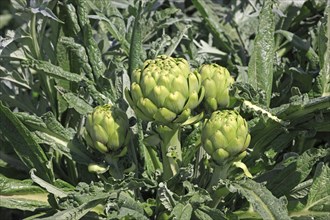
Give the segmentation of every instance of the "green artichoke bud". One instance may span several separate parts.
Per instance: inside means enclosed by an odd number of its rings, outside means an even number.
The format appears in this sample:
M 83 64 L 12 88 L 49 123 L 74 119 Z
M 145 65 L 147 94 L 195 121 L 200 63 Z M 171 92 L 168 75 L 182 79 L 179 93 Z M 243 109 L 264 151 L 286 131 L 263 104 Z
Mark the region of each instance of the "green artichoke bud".
M 107 154 L 111 154 L 115 155 L 119 157 L 124 156 L 127 151 L 127 145 L 129 138 L 129 122 L 126 113 L 119 109 L 111 105 L 106 105 L 102 106 L 99 106 L 94 109 L 93 113 L 88 115 L 86 124 L 84 134 L 85 139 L 88 145 L 102 153 Z
M 203 126 L 201 136 L 202 144 L 205 150 L 212 158 L 217 164 L 221 165 L 225 163 L 225 162 L 241 160 L 246 154 L 246 149 L 250 142 L 251 137 L 248 128 L 247 123 L 244 118 L 239 115 L 238 112 L 231 110 L 224 110 L 222 111 L 217 111 L 212 113 L 211 117 L 207 120 Z
M 187 120 L 191 114 L 191 110 L 198 106 L 204 95 L 204 89 L 201 85 L 201 75 L 197 72 L 192 72 L 186 59 L 180 58 L 174 58 L 163 55 L 153 60 L 146 60 L 142 69 L 135 70 L 132 75 L 132 79 L 131 90 L 126 89 L 125 91 L 127 100 L 139 118 L 146 121 L 155 121 L 164 124 L 173 122 L 176 123 L 181 123 Z
M 206 107 L 213 111 L 217 110 L 219 106 L 220 107 L 228 107 L 230 101 L 229 92 L 230 86 L 234 83 L 234 79 L 226 68 L 215 64 L 205 64 L 200 67 L 199 71 L 202 77 L 202 85 L 204 86 L 205 90 L 204 103 Z

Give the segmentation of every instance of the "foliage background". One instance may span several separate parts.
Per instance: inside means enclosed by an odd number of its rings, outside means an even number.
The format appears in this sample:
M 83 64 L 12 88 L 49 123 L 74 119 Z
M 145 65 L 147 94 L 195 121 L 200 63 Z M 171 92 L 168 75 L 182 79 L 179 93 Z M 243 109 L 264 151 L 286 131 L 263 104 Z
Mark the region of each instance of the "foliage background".
M 1 216 L 5 219 L 33 218 L 50 216 L 78 218 L 119 218 L 127 215 L 142 219 L 160 215 L 165 210 L 175 217 L 205 219 L 220 215 L 226 218 L 246 218 L 283 219 L 287 217 L 302 219 L 330 219 L 330 202 L 329 182 L 330 102 L 329 93 L 330 71 L 330 38 L 329 3 L 322 0 L 209 1 L 205 0 L 130 1 L 118 0 L 2 0 L 0 10 L 0 147 Z M 253 175 L 253 180 L 245 180 L 242 174 L 236 174 L 226 182 L 219 183 L 219 187 L 224 187 L 231 192 L 215 207 L 209 206 L 210 193 L 191 186 L 189 182 L 202 186 L 199 180 L 207 177 L 209 171 L 204 170 L 205 176 L 195 174 L 191 177 L 178 181 L 188 193 L 184 196 L 169 187 L 159 185 L 155 164 L 147 152 L 148 146 L 142 139 L 150 134 L 144 130 L 145 125 L 135 121 L 134 114 L 124 99 L 123 89 L 129 86 L 130 73 L 147 58 L 151 59 L 161 54 L 187 58 L 193 68 L 197 68 L 203 63 L 217 63 L 228 68 L 237 81 L 231 92 L 236 101 L 236 108 L 249 122 L 252 138 L 248 156 L 243 160 Z M 133 176 L 129 175 L 120 183 L 108 176 L 101 176 L 86 172 L 89 163 L 101 161 L 101 156 L 87 148 L 82 136 L 85 117 L 95 106 L 112 103 L 125 110 L 131 119 L 134 136 L 131 146 L 139 151 L 136 158 L 137 172 Z M 193 127 L 188 127 L 183 135 L 183 151 L 187 155 L 183 173 L 192 175 L 188 168 L 196 163 L 196 153 L 198 149 L 198 131 Z M 89 212 L 99 202 L 107 207 L 106 212 L 99 211 Z M 192 195 L 198 195 L 202 201 L 195 201 Z M 141 194 L 136 194 L 136 189 L 146 190 Z M 125 194 L 121 189 L 126 189 L 131 193 Z M 91 182 L 97 183 L 93 188 Z

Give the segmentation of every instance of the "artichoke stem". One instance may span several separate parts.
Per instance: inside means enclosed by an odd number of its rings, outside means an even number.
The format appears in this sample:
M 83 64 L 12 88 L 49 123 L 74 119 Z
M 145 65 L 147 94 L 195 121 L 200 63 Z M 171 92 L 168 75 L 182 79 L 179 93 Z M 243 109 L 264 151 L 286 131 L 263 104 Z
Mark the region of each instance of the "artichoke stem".
M 112 156 L 113 155 L 107 154 L 105 158 L 105 160 L 109 165 L 109 172 L 112 177 L 116 179 L 122 179 L 123 177 L 123 170 L 120 170 L 119 166 L 118 168 L 118 161 L 119 159 Z
M 162 156 L 163 162 L 163 179 L 164 181 L 169 180 L 169 179 L 177 174 L 179 170 L 179 164 L 182 160 L 182 155 L 180 139 L 180 126 L 176 126 L 172 128 L 167 127 L 163 126 L 158 127 L 158 132 L 162 140 L 161 147 Z
M 225 179 L 227 178 L 230 166 L 231 166 L 231 163 L 227 163 L 220 166 L 218 165 L 214 165 L 214 169 L 211 180 L 208 185 L 207 189 L 210 193 L 212 191 L 212 187 L 218 183 L 220 179 L 226 180 Z
M 118 164 L 114 164 L 114 166 L 109 168 L 109 172 L 113 178 L 118 179 L 122 179 L 123 177 L 123 171 L 121 171 L 117 165 Z
M 207 188 L 208 192 L 210 192 L 212 198 L 212 202 L 211 207 L 216 208 L 220 202 L 229 192 L 226 188 L 222 187 L 220 187 L 213 191 L 212 187 L 218 184 L 218 183 L 220 179 L 224 180 L 227 178 L 231 164 L 232 163 L 228 163 L 220 166 L 218 165 L 214 165 L 214 170 L 210 183 L 209 183 Z

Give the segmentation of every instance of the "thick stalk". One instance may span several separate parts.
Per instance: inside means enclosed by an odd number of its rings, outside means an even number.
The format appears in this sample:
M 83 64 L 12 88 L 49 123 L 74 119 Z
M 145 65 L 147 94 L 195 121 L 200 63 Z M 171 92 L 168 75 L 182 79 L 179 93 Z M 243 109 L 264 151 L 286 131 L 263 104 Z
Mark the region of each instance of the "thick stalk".
M 212 186 L 216 185 L 219 181 L 220 179 L 224 179 L 223 180 L 227 178 L 229 169 L 231 165 L 231 163 L 227 164 L 225 164 L 221 166 L 217 165 L 214 166 L 214 172 L 213 172 L 211 180 L 208 185 L 207 189 L 210 193 L 212 190 Z
M 118 158 L 116 158 L 109 154 L 108 153 L 105 157 L 105 161 L 107 162 L 110 167 L 109 168 L 109 172 L 113 178 L 114 177 L 116 179 L 122 179 L 123 177 L 123 170 L 120 170 L 119 166 L 118 165 Z
M 179 164 L 182 160 L 182 155 L 180 137 L 180 126 L 176 126 L 172 128 L 167 127 L 163 126 L 160 126 L 157 130 L 162 140 L 161 147 L 162 156 L 163 162 L 163 180 L 166 180 L 165 181 L 169 179 L 178 173 L 179 169 Z
M 229 192 L 226 188 L 222 187 L 220 187 L 213 192 L 212 187 L 218 183 L 220 179 L 226 180 L 225 179 L 227 178 L 231 164 L 232 163 L 228 163 L 221 166 L 215 165 L 211 180 L 209 184 L 208 183 L 207 191 L 211 193 L 212 201 L 211 207 L 217 207 L 217 206 L 220 202 L 222 198 L 228 194 Z

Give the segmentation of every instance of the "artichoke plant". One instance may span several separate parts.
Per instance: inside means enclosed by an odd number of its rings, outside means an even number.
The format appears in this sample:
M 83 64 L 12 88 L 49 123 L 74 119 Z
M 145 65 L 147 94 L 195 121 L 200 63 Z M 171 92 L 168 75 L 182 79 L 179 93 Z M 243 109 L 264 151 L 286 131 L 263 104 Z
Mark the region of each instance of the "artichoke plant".
M 207 109 L 214 111 L 220 108 L 224 107 L 228 107 L 230 102 L 229 89 L 232 84 L 233 84 L 234 80 L 227 69 L 223 67 L 216 64 L 205 64 L 200 67 L 199 71 L 202 77 L 202 85 L 204 86 L 205 90 L 204 103 Z
M 119 157 L 125 155 L 127 148 L 127 143 L 129 139 L 129 122 L 126 113 L 119 109 L 111 105 L 108 104 L 103 106 L 99 106 L 94 109 L 93 113 L 87 116 L 87 120 L 85 128 L 84 135 L 86 141 L 89 146 L 95 149 L 104 154 L 107 154 Z
M 125 93 L 128 102 L 135 112 L 137 117 L 146 121 L 154 121 L 159 125 L 157 130 L 161 140 L 161 148 L 163 168 L 163 180 L 167 180 L 178 173 L 179 165 L 182 160 L 180 138 L 180 126 L 186 123 L 193 121 L 197 116 L 189 120 L 188 119 L 192 114 L 192 110 L 198 106 L 204 97 L 204 89 L 201 85 L 201 75 L 196 71 L 192 71 L 188 62 L 182 58 L 172 58 L 162 54 L 155 59 L 145 61 L 143 67 L 134 71 L 132 75 L 132 82 L 130 91 L 126 88 Z
M 205 150 L 217 164 L 221 165 L 225 163 L 229 163 L 231 161 L 236 161 L 241 159 L 245 156 L 247 148 L 250 142 L 251 137 L 248 128 L 247 123 L 244 118 L 239 115 L 237 111 L 229 110 L 225 110 L 221 111 L 217 111 L 213 112 L 210 118 L 205 123 L 202 129 L 201 137 L 202 143 Z
M 155 121 L 162 124 L 179 123 L 186 121 L 191 114 L 191 110 L 198 106 L 203 98 L 204 90 L 201 84 L 201 77 L 199 73 L 195 71 L 191 71 L 189 64 L 184 58 L 174 58 L 163 55 L 153 60 L 149 60 L 145 61 L 142 69 L 135 70 L 132 75 L 132 82 L 130 91 L 126 89 L 126 98 L 138 117 L 146 121 Z

